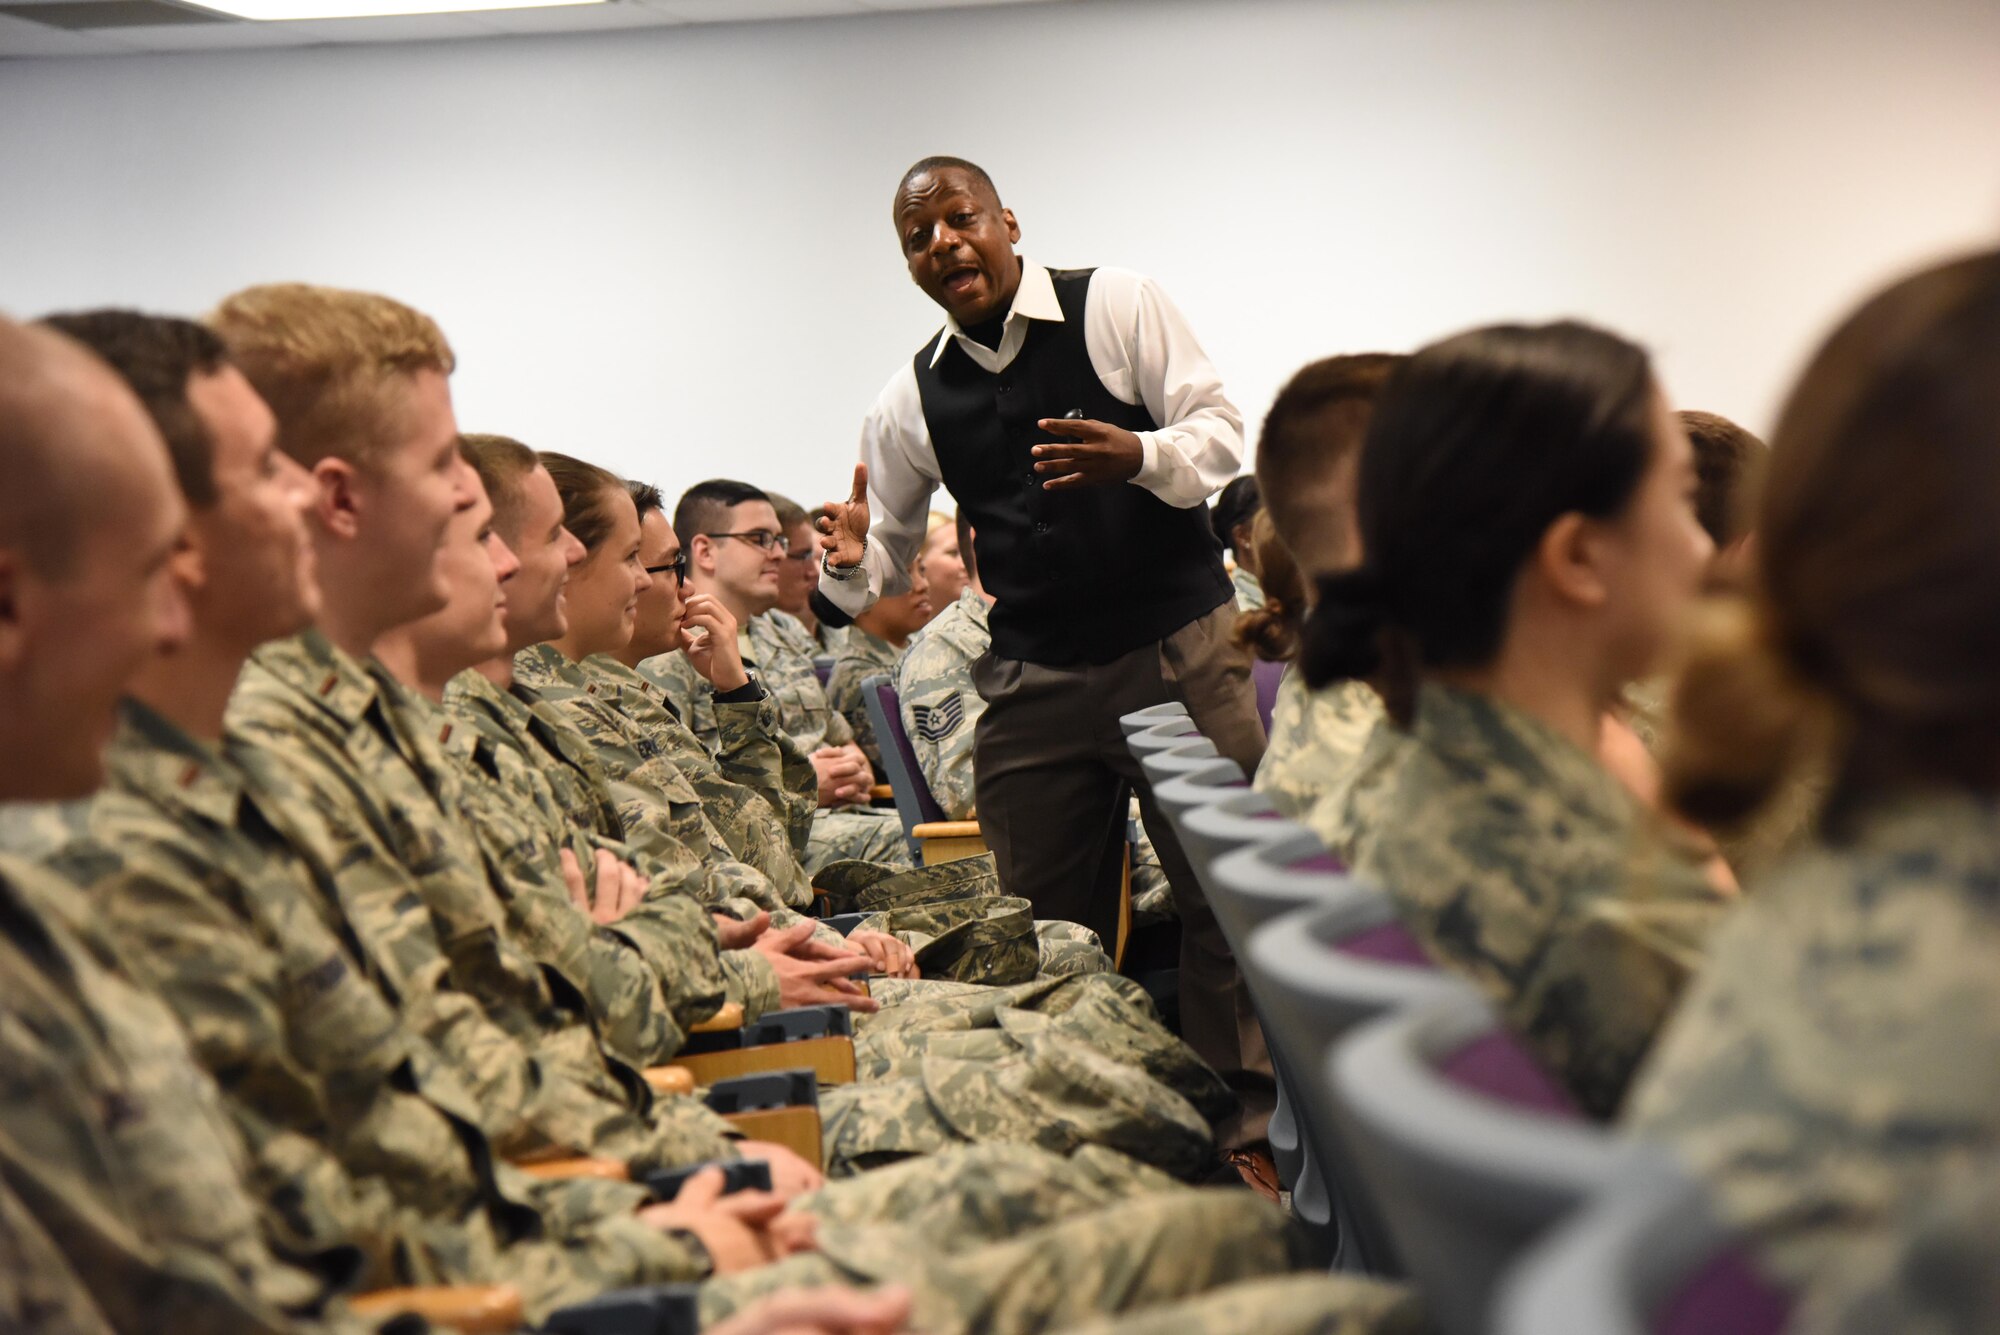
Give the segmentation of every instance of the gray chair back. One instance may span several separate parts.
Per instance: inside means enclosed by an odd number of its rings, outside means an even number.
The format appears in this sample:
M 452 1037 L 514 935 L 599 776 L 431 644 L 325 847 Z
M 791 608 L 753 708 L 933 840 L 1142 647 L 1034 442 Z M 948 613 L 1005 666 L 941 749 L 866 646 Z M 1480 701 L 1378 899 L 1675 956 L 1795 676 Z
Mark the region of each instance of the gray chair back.
M 1162 723 L 1188 717 L 1188 712 L 1184 703 L 1177 701 L 1169 701 L 1123 715 L 1120 719 L 1120 726 L 1126 736 L 1145 731 Z
M 1248 790 L 1249 786 L 1240 767 L 1233 761 L 1213 755 L 1197 764 L 1188 765 L 1177 773 L 1164 773 L 1152 780 L 1152 795 L 1155 803 L 1173 826 L 1178 837 L 1180 819 L 1187 811 Z M 1165 755 L 1177 758 L 1183 755 L 1179 750 Z
M 1305 1161 L 1294 1189 L 1294 1209 L 1311 1222 L 1330 1220 L 1340 1239 L 1334 1262 L 1340 1269 L 1387 1275 L 1402 1274 L 1402 1266 L 1386 1226 L 1353 1162 L 1330 1090 L 1321 1075 L 1336 1044 L 1357 1025 L 1394 1010 L 1460 994 L 1467 985 L 1416 960 L 1399 959 L 1395 952 L 1349 953 L 1344 945 L 1387 937 L 1399 927 L 1393 907 L 1377 889 L 1336 870 L 1319 841 L 1309 834 L 1277 840 L 1218 862 L 1218 877 L 1235 886 L 1243 915 L 1257 922 L 1239 959 L 1256 992 L 1274 1062 L 1298 1075 L 1287 1083 Z M 1317 902 L 1288 910 L 1280 907 L 1287 896 L 1312 893 Z
M 1787 1293 L 1762 1277 L 1713 1208 L 1704 1187 L 1663 1146 L 1632 1144 L 1605 1188 L 1530 1248 L 1505 1277 L 1495 1301 L 1497 1335 L 1778 1335 L 1789 1321 L 1793 1302 Z
M 1149 752 L 1170 750 L 1197 741 L 1204 740 L 1192 718 L 1183 716 L 1156 724 L 1150 728 L 1126 735 L 1126 746 L 1133 756 L 1142 760 Z
M 1176 745 L 1164 749 L 1139 751 L 1134 754 L 1149 787 L 1154 787 L 1175 777 L 1200 770 L 1221 758 L 1212 741 L 1204 736 L 1198 734 L 1181 739 Z
M 1620 1161 L 1621 1146 L 1604 1127 L 1587 1120 L 1501 1025 L 1485 1000 L 1468 989 L 1459 995 L 1374 1020 L 1342 1040 L 1325 1066 L 1347 1146 L 1433 1321 L 1447 1335 L 1481 1335 L 1486 1329 L 1499 1280 L 1533 1239 L 1607 1183 Z

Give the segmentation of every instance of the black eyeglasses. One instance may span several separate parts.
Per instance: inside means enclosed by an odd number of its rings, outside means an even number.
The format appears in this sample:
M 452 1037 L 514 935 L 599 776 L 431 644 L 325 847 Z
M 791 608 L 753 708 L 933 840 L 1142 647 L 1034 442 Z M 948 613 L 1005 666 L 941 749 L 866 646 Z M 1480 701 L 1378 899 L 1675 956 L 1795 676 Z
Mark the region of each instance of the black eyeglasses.
M 687 554 L 684 549 L 670 562 L 661 565 L 644 567 L 646 573 L 650 576 L 657 576 L 671 573 L 678 584 L 684 584 L 686 579 L 687 563 Z
M 746 542 L 766 552 L 774 547 L 781 553 L 789 551 L 789 540 L 785 535 L 762 530 L 741 532 L 708 533 L 703 535 L 712 538 L 735 538 Z

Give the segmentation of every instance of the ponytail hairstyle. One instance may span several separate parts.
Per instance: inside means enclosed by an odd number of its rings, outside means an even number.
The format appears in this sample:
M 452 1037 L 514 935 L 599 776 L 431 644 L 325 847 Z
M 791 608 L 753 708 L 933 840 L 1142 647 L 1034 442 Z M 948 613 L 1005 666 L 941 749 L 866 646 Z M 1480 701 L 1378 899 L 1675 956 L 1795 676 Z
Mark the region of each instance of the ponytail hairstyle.
M 1832 838 L 1860 802 L 1895 787 L 1942 784 L 1987 793 L 2000 788 L 2000 525 L 2000 254 L 1990 251 L 1929 268 L 1873 296 L 1827 338 L 1792 391 L 1775 432 L 1754 519 L 1756 562 L 1745 593 L 1713 610 L 1682 674 L 1665 762 L 1667 800 L 1696 820 L 1725 827 L 1749 817 L 1793 772 L 1814 764 L 1833 781 L 1823 825 Z
M 1630 503 L 1648 469 L 1653 446 L 1649 422 L 1653 377 L 1646 352 L 1622 338 L 1580 323 L 1492 326 L 1454 336 L 1419 351 L 1392 373 L 1375 407 L 1359 466 L 1356 510 L 1365 559 L 1359 567 L 1320 579 L 1316 607 L 1304 626 L 1299 664 L 1314 689 L 1341 678 L 1369 677 L 1398 725 L 1412 721 L 1418 677 L 1423 670 L 1486 666 L 1500 650 L 1515 579 L 1551 524 L 1568 512 L 1613 519 Z
M 554 481 L 563 505 L 565 526 L 591 555 L 595 554 L 611 531 L 613 512 L 607 502 L 613 494 L 625 492 L 626 484 L 622 479 L 606 470 L 564 454 L 544 451 L 537 456 Z
M 1269 512 L 1259 508 L 1252 522 L 1252 537 L 1260 583 L 1265 599 L 1264 606 L 1238 614 L 1234 635 L 1237 645 L 1267 661 L 1288 663 L 1296 654 L 1306 606 L 1305 582 L 1287 547 L 1278 537 Z

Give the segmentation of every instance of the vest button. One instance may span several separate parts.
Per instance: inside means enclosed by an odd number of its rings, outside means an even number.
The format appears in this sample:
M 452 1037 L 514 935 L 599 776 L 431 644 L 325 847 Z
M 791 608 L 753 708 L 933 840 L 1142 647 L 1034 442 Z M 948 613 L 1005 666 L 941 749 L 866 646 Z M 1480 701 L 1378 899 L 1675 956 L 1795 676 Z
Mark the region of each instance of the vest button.
M 1044 521 L 1035 523 L 1034 528 L 1035 532 L 1039 534 L 1045 534 L 1050 531 L 1051 525 L 1047 522 Z

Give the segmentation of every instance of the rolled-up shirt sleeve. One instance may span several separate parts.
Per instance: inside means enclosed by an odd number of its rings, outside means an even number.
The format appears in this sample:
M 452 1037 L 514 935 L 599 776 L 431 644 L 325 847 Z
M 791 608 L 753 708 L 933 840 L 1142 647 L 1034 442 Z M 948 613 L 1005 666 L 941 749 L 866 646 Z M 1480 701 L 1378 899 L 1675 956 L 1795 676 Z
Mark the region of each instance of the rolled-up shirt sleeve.
M 1094 275 L 1086 309 L 1086 345 L 1101 382 L 1123 402 L 1142 403 L 1161 428 L 1139 434 L 1143 452 L 1140 472 L 1130 481 L 1178 508 L 1200 505 L 1240 472 L 1244 453 L 1242 416 L 1224 393 L 1221 378 L 1180 311 L 1155 281 L 1123 269 L 1099 268 Z
M 909 586 L 908 568 L 920 550 L 925 535 L 930 500 L 942 480 L 925 419 L 913 367 L 906 363 L 887 385 L 862 424 L 859 459 L 868 467 L 868 498 L 871 522 L 864 562 L 865 579 L 835 580 L 821 570 L 819 586 L 822 595 L 851 617 L 865 611 L 881 596 L 904 592 Z

